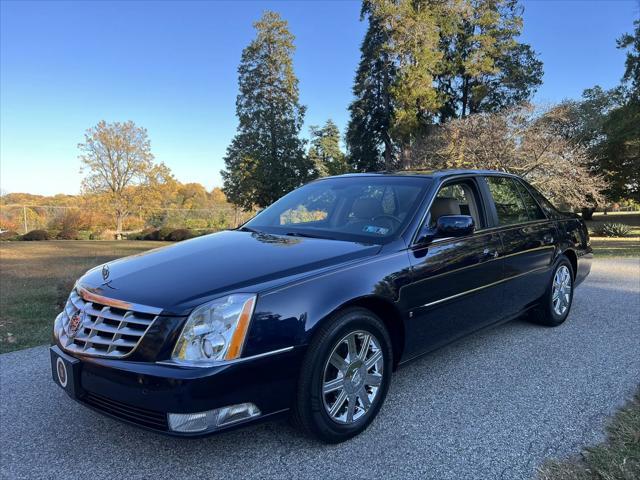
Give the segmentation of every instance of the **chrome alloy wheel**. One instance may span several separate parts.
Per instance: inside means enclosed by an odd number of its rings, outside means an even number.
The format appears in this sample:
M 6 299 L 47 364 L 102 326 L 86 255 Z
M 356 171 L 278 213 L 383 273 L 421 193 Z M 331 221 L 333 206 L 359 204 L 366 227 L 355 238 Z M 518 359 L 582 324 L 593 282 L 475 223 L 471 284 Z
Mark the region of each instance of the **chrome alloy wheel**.
M 333 421 L 342 424 L 353 424 L 368 411 L 377 395 L 382 382 L 384 365 L 383 353 L 378 340 L 370 332 L 359 330 L 348 334 L 337 343 L 325 365 L 323 376 L 322 393 L 323 401 L 326 412 Z
M 572 285 L 571 273 L 566 265 L 561 265 L 555 273 L 552 288 L 552 302 L 554 311 L 556 315 L 561 316 L 565 314 L 570 305 Z

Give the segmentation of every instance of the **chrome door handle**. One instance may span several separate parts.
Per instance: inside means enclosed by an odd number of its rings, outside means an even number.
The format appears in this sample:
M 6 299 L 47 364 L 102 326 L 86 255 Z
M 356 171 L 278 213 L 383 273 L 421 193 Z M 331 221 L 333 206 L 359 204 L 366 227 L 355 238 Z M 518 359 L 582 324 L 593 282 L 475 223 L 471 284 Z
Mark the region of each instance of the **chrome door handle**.
M 543 237 L 543 243 L 548 245 L 554 243 L 554 238 L 553 236 L 548 234 Z

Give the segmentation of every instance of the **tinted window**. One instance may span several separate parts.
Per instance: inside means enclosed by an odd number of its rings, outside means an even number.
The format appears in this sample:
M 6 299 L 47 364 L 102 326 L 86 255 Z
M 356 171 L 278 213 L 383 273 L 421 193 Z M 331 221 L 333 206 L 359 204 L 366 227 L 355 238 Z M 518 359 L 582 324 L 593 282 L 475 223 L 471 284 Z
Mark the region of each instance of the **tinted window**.
M 521 195 L 528 213 L 530 221 L 537 220 L 546 219 L 545 215 L 536 201 L 526 188 L 518 181 L 514 181 L 518 186 Z
M 505 177 L 485 177 L 495 203 L 498 216 L 499 225 L 508 225 L 522 223 L 529 221 L 529 216 L 526 208 L 516 184 L 512 179 Z
M 563 216 L 552 203 L 533 187 L 529 184 L 526 184 L 528 191 L 532 194 L 544 211 L 548 217 L 554 219 L 560 218 Z
M 425 190 L 430 183 L 430 179 L 388 176 L 364 176 L 331 178 L 310 183 L 288 194 L 266 209 L 244 226 L 267 233 L 278 234 L 301 234 L 322 237 L 358 241 L 365 241 L 390 238 L 401 230 L 414 213 Z

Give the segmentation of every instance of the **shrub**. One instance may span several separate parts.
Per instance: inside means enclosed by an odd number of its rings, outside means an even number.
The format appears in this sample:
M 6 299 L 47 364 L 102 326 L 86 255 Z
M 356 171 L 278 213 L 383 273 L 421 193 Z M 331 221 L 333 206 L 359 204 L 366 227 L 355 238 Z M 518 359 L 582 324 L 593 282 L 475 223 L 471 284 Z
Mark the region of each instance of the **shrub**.
M 97 230 L 90 233 L 89 238 L 91 240 L 114 240 L 115 238 L 115 232 L 111 230 Z
M 159 238 L 159 229 L 152 228 L 150 229 L 146 229 L 142 231 L 139 235 L 139 239 L 142 240 L 158 240 Z
M 186 240 L 195 236 L 193 232 L 188 229 L 177 229 L 170 232 L 164 239 L 168 241 L 178 242 L 181 241 Z
M 628 235 L 631 229 L 631 227 L 627 225 L 619 223 L 604 223 L 596 228 L 595 232 L 597 236 L 610 237 L 624 237 Z
M 77 230 L 69 229 L 65 229 L 67 230 L 62 230 L 56 237 L 57 239 L 62 240 L 77 240 L 80 238 L 79 234 Z
M 43 230 L 33 230 L 29 232 L 22 236 L 22 240 L 29 241 L 42 241 L 49 240 L 50 238 L 49 234 L 47 231 Z
M 8 230 L 0 233 L 0 241 L 4 241 L 19 240 L 20 238 L 20 234 L 12 230 Z

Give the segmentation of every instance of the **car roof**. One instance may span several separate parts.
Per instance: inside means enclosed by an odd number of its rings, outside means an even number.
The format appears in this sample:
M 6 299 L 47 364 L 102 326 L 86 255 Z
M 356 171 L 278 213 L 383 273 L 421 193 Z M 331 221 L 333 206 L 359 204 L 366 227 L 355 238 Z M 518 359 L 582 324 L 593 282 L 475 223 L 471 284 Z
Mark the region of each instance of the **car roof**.
M 498 175 L 515 177 L 516 175 L 500 171 L 492 170 L 457 169 L 444 169 L 442 170 L 410 170 L 384 171 L 361 173 L 352 173 L 331 177 L 324 177 L 328 178 L 361 177 L 372 176 L 411 176 L 427 178 L 443 178 L 452 176 L 467 175 Z

